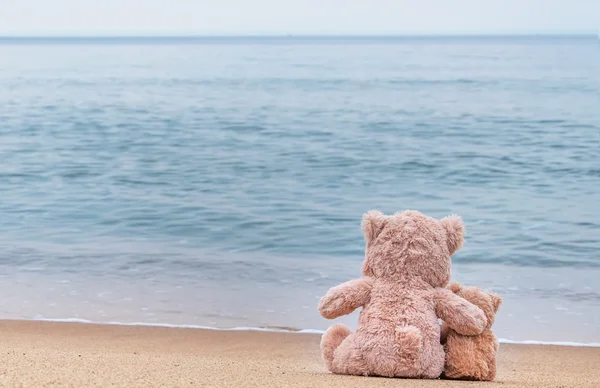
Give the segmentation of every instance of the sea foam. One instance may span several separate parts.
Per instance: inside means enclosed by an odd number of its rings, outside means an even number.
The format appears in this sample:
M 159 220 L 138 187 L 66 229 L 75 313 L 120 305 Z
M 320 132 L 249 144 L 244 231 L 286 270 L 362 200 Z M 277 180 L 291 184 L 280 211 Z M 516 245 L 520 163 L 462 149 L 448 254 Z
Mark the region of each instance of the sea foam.
M 272 332 L 298 334 L 317 334 L 321 335 L 326 331 L 314 329 L 289 329 L 266 327 L 236 327 L 224 328 L 196 325 L 179 325 L 163 323 L 124 322 L 118 322 L 114 321 L 106 322 L 95 322 L 83 319 L 75 318 L 58 318 L 54 319 L 44 318 L 36 318 L 29 321 L 39 321 L 89 324 L 131 326 L 162 327 L 168 328 L 191 329 L 195 329 L 219 331 L 249 331 Z M 600 347 L 600 343 L 586 343 L 562 341 L 546 341 L 524 340 L 519 341 L 508 339 L 500 338 L 498 342 L 506 344 L 533 345 L 567 346 L 582 347 Z

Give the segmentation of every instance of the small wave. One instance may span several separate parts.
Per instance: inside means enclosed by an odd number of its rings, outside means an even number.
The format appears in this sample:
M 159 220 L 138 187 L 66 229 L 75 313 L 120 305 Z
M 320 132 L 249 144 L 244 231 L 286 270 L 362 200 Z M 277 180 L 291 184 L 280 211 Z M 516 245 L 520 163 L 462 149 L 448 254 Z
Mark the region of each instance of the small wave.
M 72 323 L 89 324 L 106 325 L 129 326 L 161 327 L 170 328 L 191 329 L 195 329 L 219 331 L 251 331 L 272 332 L 289 333 L 312 334 L 322 334 L 326 332 L 322 330 L 286 328 L 274 327 L 236 327 L 222 328 L 198 325 L 180 325 L 161 323 L 128 322 L 116 322 L 118 321 L 100 322 L 77 318 L 35 318 L 33 319 L 25 319 L 28 321 L 38 321 L 62 323 Z
M 161 323 L 125 322 L 95 322 L 83 319 L 75 318 L 56 318 L 52 319 L 44 318 L 35 318 L 28 321 L 39 321 L 65 323 L 98 324 L 126 326 L 162 327 L 169 328 L 194 329 L 221 331 L 253 331 L 283 333 L 308 334 L 317 334 L 322 335 L 326 331 L 314 329 L 303 329 L 272 327 L 238 327 L 222 328 L 198 325 L 180 325 Z M 586 347 L 600 347 L 600 343 L 586 343 L 562 341 L 538 341 L 528 340 L 518 341 L 507 339 L 499 339 L 500 343 L 508 344 L 531 345 L 565 346 Z
M 600 347 L 600 343 L 584 343 L 563 341 L 563 342 L 559 341 L 555 342 L 551 341 L 533 341 L 531 340 L 517 341 L 506 339 L 499 339 L 500 343 L 508 344 L 531 345 L 540 345 L 561 346 L 565 346 L 588 347 Z

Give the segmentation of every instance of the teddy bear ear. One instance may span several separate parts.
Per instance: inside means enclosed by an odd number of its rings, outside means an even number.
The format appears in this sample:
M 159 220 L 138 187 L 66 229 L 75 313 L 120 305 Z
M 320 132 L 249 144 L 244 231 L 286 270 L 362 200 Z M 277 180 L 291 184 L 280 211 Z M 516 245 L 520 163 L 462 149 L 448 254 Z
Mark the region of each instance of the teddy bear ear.
M 462 286 L 461 284 L 456 282 L 453 282 L 449 284 L 448 287 L 449 290 L 454 293 L 458 293 L 461 290 Z
M 491 293 L 493 294 L 490 294 L 495 312 L 497 312 L 499 308 L 502 303 L 502 298 L 498 295 Z
M 371 210 L 363 215 L 361 223 L 361 227 L 363 231 L 366 241 L 370 242 L 377 237 L 385 225 L 386 221 L 386 217 L 381 211 L 375 210 Z
M 440 222 L 446 232 L 447 238 L 447 243 L 450 254 L 451 255 L 460 249 L 464 243 L 464 237 L 465 231 L 464 224 L 461 217 L 456 215 L 451 215 L 441 219 Z

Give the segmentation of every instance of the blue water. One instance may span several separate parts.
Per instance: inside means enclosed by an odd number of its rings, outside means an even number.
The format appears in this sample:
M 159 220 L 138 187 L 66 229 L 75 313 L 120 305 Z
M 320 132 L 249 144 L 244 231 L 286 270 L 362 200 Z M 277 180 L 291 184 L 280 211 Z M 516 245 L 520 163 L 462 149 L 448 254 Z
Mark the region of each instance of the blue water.
M 210 39 L 0 40 L 0 293 L 0 318 L 75 318 L 108 321 L 236 326 L 279 326 L 322 329 L 331 324 L 316 313 L 317 298 L 333 285 L 359 275 L 364 247 L 360 227 L 361 214 L 374 207 L 388 213 L 412 207 L 439 218 L 454 212 L 464 217 L 468 233 L 465 247 L 454 258 L 454 279 L 492 289 L 506 297 L 496 326 L 500 336 L 512 339 L 600 342 L 600 112 L 600 44 L 596 38 L 479 38 L 396 38 Z

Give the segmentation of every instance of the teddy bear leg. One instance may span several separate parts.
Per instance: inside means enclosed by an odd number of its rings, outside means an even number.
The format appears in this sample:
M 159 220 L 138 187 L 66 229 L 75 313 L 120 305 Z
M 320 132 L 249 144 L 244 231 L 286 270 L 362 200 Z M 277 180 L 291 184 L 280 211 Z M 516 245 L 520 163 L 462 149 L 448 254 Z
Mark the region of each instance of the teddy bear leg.
M 335 324 L 328 328 L 326 332 L 323 334 L 320 345 L 323 358 L 327 366 L 328 370 L 332 371 L 332 365 L 334 358 L 334 352 L 340 345 L 351 333 L 350 329 L 346 325 L 342 324 Z
M 488 354 L 484 355 L 485 363 L 484 361 L 485 368 L 483 368 L 480 378 L 480 380 L 485 381 L 493 381 L 496 376 L 496 353 L 491 353 L 493 354 Z
M 488 374 L 482 379 L 485 381 L 492 381 L 495 379 L 496 375 L 496 365 L 494 361 L 492 361 L 488 366 L 489 370 Z
M 369 369 L 361 353 L 360 349 L 355 342 L 356 334 L 351 334 L 346 337 L 335 351 L 334 357 L 330 369 L 333 373 L 349 375 L 362 375 L 367 376 L 369 373 Z
M 493 353 L 489 356 L 488 365 L 489 371 L 486 377 L 485 378 L 486 381 L 493 381 L 496 377 L 496 372 L 497 368 L 496 363 L 496 356 L 498 351 L 499 345 L 497 338 L 494 335 L 493 350 L 494 348 Z

